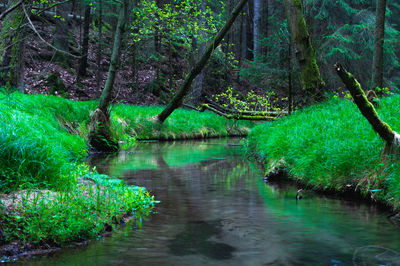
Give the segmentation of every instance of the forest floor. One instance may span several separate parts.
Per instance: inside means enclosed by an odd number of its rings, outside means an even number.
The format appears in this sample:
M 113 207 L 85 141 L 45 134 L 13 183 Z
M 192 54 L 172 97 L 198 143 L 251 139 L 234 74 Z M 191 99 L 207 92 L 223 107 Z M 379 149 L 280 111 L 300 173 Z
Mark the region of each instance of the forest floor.
M 111 51 L 111 47 L 104 45 L 101 49 L 101 58 L 100 65 L 97 65 L 97 48 L 94 42 L 89 43 L 87 76 L 77 79 L 78 60 L 71 57 L 70 64 L 60 63 L 54 60 L 55 52 L 44 42 L 39 41 L 37 42 L 28 42 L 26 49 L 26 57 L 24 83 L 26 84 L 25 93 L 34 94 L 51 94 L 51 84 L 46 83 L 50 74 L 59 73 L 61 79 L 67 90 L 67 98 L 74 100 L 90 100 L 99 98 L 106 79 Z M 137 87 L 133 88 L 132 80 L 134 80 L 129 55 L 124 53 L 121 55 L 121 66 L 117 74 L 114 87 L 113 102 L 147 105 L 158 103 L 158 97 L 155 97 L 151 92 L 147 91 L 147 85 L 155 79 L 155 71 L 154 67 L 157 62 L 150 60 L 148 64 L 141 66 L 137 74 Z M 52 43 L 53 31 L 52 27 L 46 27 L 46 23 L 35 22 L 37 28 L 41 35 L 48 43 Z M 79 43 L 74 43 L 69 45 L 72 53 L 77 54 L 81 47 Z M 79 40 L 79 28 L 75 28 L 71 33 L 75 36 L 70 40 Z M 110 36 L 104 36 L 103 43 L 112 43 Z M 96 33 L 92 32 L 89 34 L 93 37 Z M 99 73 L 99 81 L 96 79 Z
M 70 58 L 69 64 L 57 62 L 55 58 L 55 52 L 48 45 L 41 41 L 26 41 L 25 71 L 24 79 L 25 87 L 24 92 L 30 94 L 48 94 L 59 95 L 72 100 L 92 100 L 100 97 L 107 75 L 111 53 L 111 45 L 104 45 L 112 43 L 112 36 L 103 35 L 103 44 L 100 48 L 101 59 L 98 63 L 99 48 L 97 44 L 97 33 L 91 30 L 89 45 L 87 74 L 82 78 L 77 78 L 78 59 Z M 121 54 L 121 61 L 115 81 L 112 99 L 114 104 L 122 103 L 138 105 L 161 105 L 166 103 L 173 95 L 183 81 L 186 74 L 189 70 L 189 54 L 187 47 L 181 46 L 174 46 L 174 52 L 172 58 L 168 58 L 168 49 L 161 47 L 160 53 L 150 52 L 151 42 L 143 42 L 137 49 L 135 63 L 131 48 Z M 236 70 L 226 62 L 216 56 L 203 71 L 205 76 L 203 84 L 202 100 L 214 99 L 214 95 L 225 92 L 231 85 L 236 92 L 243 96 L 250 92 L 260 95 L 265 95 L 265 88 L 258 88 L 246 81 L 240 79 Z M 75 41 L 80 39 L 81 32 L 78 27 L 71 27 L 70 50 L 71 54 L 78 56 L 82 45 Z M 35 27 L 47 43 L 52 43 L 53 29 L 40 21 L 34 21 Z M 54 91 L 53 84 L 47 79 L 54 74 L 59 75 L 62 82 L 66 88 L 65 92 Z M 287 95 L 280 95 L 278 90 L 278 95 L 269 97 L 280 99 L 285 98 Z
M 381 153 L 384 147 L 383 142 L 360 112 L 352 101 L 333 97 L 329 101 L 306 108 L 291 115 L 270 123 L 264 123 L 253 128 L 248 137 L 248 150 L 264 165 L 267 179 L 277 175 L 284 174 L 311 189 L 329 192 L 335 191 L 339 194 L 345 192 L 361 195 L 365 198 L 388 205 L 397 210 L 400 206 L 400 165 L 390 159 L 384 168 L 381 162 Z M 377 110 L 381 118 L 396 130 L 400 129 L 400 116 L 397 109 L 400 103 L 400 95 L 386 97 L 381 99 L 380 106 Z

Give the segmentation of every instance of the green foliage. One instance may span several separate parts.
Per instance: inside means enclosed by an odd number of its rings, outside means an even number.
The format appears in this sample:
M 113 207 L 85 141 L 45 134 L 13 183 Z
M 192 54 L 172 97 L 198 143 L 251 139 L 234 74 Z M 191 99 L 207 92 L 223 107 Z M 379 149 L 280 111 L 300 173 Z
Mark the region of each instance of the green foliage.
M 134 9 L 135 20 L 132 26 L 133 32 L 132 34 L 135 41 L 139 41 L 144 38 L 151 38 L 156 31 L 164 38 L 170 41 L 177 39 L 182 41 L 188 45 L 192 44 L 192 38 L 203 41 L 206 41 L 217 32 L 217 22 L 210 7 L 206 5 L 207 0 L 200 1 L 188 0 L 174 1 L 171 3 L 161 5 L 154 1 L 141 1 L 139 6 Z M 205 8 L 201 8 L 204 3 Z
M 265 96 L 258 95 L 251 91 L 244 97 L 240 97 L 240 95 L 234 92 L 232 87 L 228 87 L 226 91 L 216 95 L 214 97 L 217 103 L 220 103 L 221 106 L 232 109 L 238 111 L 268 111 L 272 109 L 277 110 L 278 108 L 273 107 L 271 102 L 269 98 L 275 93 L 273 92 L 267 92 Z
M 310 107 L 302 111 L 298 111 L 292 115 L 271 123 L 267 123 L 257 126 L 250 132 L 249 139 L 250 147 L 256 151 L 267 162 L 284 160 L 293 178 L 298 178 L 303 183 L 322 189 L 331 188 L 343 190 L 348 186 L 357 187 L 364 193 L 375 191 L 375 197 L 388 200 L 396 195 L 396 200 L 390 203 L 399 205 L 400 177 L 400 167 L 394 164 L 381 174 L 380 170 L 380 154 L 384 146 L 383 142 L 351 101 L 336 98 L 321 104 Z M 381 99 L 381 106 L 378 113 L 384 121 L 391 125 L 394 130 L 400 130 L 400 117 L 396 109 L 400 102 L 400 96 L 393 96 Z

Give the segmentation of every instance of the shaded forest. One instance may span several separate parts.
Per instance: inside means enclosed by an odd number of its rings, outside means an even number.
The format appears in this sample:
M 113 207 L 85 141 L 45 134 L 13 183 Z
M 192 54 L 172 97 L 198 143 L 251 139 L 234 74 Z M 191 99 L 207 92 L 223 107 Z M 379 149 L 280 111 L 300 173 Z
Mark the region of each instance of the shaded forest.
M 1 23 L 1 68 L 0 85 L 10 89 L 17 89 L 26 93 L 53 94 L 72 99 L 86 100 L 99 98 L 106 81 L 120 14 L 120 3 L 116 1 L 10 1 L 0 1 Z M 192 106 L 202 103 L 217 103 L 230 108 L 258 110 L 278 108 L 287 110 L 303 106 L 309 96 L 303 88 L 299 63 L 295 56 L 300 52 L 290 37 L 290 23 L 287 19 L 287 6 L 293 1 L 250 0 L 213 53 L 207 65 L 194 81 L 191 91 L 186 97 L 185 103 Z M 146 105 L 168 103 L 184 80 L 186 75 L 205 51 L 206 47 L 225 23 L 238 1 L 231 0 L 227 1 L 171 1 L 162 0 L 158 1 L 128 1 L 126 31 L 121 40 L 121 53 L 112 92 L 112 102 Z M 323 93 L 342 93 L 342 85 L 332 66 L 338 61 L 345 65 L 358 79 L 364 89 L 378 87 L 383 92 L 391 91 L 397 93 L 399 81 L 398 41 L 399 37 L 399 5 L 394 1 L 387 1 L 386 10 L 384 43 L 382 72 L 383 80 L 381 84 L 374 84 L 373 69 L 375 26 L 377 8 L 376 1 L 348 1 L 304 0 L 303 7 L 308 33 L 314 49 L 317 63 L 324 83 Z

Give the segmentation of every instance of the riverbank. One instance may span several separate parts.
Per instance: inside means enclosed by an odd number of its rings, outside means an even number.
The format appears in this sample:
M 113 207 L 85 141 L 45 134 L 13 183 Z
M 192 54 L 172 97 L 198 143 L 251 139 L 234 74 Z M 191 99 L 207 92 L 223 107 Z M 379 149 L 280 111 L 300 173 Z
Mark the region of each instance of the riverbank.
M 151 210 L 155 203 L 153 197 L 143 188 L 127 185 L 118 180 L 94 173 L 85 163 L 88 148 L 86 142 L 90 113 L 97 105 L 97 101 L 77 102 L 53 96 L 14 94 L 0 94 L 0 163 L 0 243 L 0 257 L 14 255 L 30 249 L 46 247 L 51 249 L 97 237 L 104 232 L 113 228 L 128 214 L 137 218 L 144 216 Z M 253 123 L 230 121 L 208 112 L 201 113 L 192 111 L 178 110 L 161 126 L 156 126 L 151 123 L 151 118 L 163 108 L 154 106 L 149 107 L 117 105 L 112 107 L 112 131 L 116 138 L 120 140 L 122 148 L 128 148 L 135 145 L 137 139 L 181 139 L 215 137 L 246 134 Z
M 333 98 L 328 101 L 296 112 L 289 116 L 270 123 L 264 123 L 253 128 L 248 137 L 248 149 L 263 163 L 267 176 L 274 172 L 286 172 L 289 178 L 295 180 L 312 189 L 331 192 L 336 191 L 340 193 L 352 191 L 397 209 L 400 203 L 400 166 L 396 163 L 391 163 L 383 170 L 380 155 L 384 147 L 384 143 L 374 131 L 366 120 L 360 113 L 354 103 L 348 100 Z M 392 96 L 381 99 L 380 106 L 377 110 L 381 118 L 396 130 L 400 129 L 400 116 L 397 109 L 400 103 L 400 96 Z

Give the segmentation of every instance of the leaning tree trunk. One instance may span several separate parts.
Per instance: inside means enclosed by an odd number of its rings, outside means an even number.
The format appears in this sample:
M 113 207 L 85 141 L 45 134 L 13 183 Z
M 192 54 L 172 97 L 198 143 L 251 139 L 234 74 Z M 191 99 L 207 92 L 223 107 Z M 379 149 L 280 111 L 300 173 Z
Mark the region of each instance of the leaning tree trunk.
M 400 135 L 391 129 L 391 127 L 380 119 L 372 103 L 368 101 L 368 100 L 358 81 L 349 73 L 342 67 L 340 63 L 336 63 L 335 68 L 337 73 L 350 92 L 357 106 L 362 114 L 368 121 L 370 123 L 374 130 L 386 143 L 385 147 L 382 154 L 382 159 L 385 165 L 387 159 L 387 155 L 394 155 L 398 153 L 398 148 L 400 145 Z
M 192 82 L 205 66 L 212 53 L 218 46 L 221 42 L 223 38 L 230 28 L 248 0 L 241 0 L 237 5 L 230 16 L 230 17 L 223 27 L 218 33 L 212 42 L 207 47 L 204 53 L 194 66 L 186 77 L 183 83 L 180 87 L 178 91 L 170 102 L 164 110 L 154 118 L 155 122 L 163 123 L 168 117 L 171 113 L 181 105 L 184 98 L 189 91 L 191 87 Z
M 302 85 L 305 95 L 304 104 L 311 104 L 325 99 L 323 90 L 325 85 L 321 77 L 319 69 L 316 60 L 315 52 L 312 46 L 311 39 L 307 29 L 303 11 L 302 1 L 296 0 L 285 0 L 285 4 L 290 33 L 291 33 L 291 37 L 295 47 L 296 55 L 300 68 Z
M 114 37 L 114 41 L 110 64 L 106 82 L 100 100 L 98 108 L 91 114 L 91 129 L 89 135 L 89 143 L 92 149 L 103 152 L 116 151 L 118 150 L 118 142 L 113 139 L 110 128 L 110 118 L 109 107 L 111 103 L 111 96 L 116 74 L 120 59 L 122 42 L 126 22 L 128 14 L 128 10 L 129 0 L 124 0 L 122 4 L 118 20 L 118 23 Z
M 376 19 L 375 29 L 374 48 L 373 55 L 372 78 L 372 87 L 374 88 L 378 87 L 383 88 L 383 52 L 384 40 L 385 18 L 386 4 L 386 0 L 377 0 Z
M 22 7 L 24 1 L 10 0 L 8 2 L 8 9 L 1 15 L 3 23 L 0 27 L 0 86 L 5 86 L 11 88 L 16 88 L 22 92 L 24 89 L 24 83 L 23 79 L 24 73 L 24 32 L 23 28 L 25 20 L 25 16 Z

